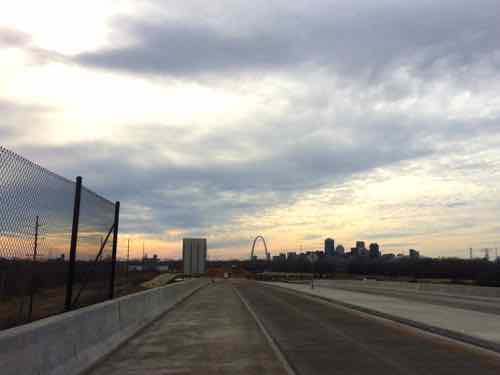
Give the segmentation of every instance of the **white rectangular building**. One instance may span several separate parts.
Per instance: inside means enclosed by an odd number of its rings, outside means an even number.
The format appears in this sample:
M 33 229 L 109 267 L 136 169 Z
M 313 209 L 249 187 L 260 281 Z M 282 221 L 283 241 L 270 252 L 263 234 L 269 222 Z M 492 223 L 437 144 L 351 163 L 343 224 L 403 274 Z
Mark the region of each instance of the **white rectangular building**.
M 188 275 L 195 274 L 202 274 L 206 272 L 207 246 L 207 240 L 204 238 L 183 238 L 183 272 Z

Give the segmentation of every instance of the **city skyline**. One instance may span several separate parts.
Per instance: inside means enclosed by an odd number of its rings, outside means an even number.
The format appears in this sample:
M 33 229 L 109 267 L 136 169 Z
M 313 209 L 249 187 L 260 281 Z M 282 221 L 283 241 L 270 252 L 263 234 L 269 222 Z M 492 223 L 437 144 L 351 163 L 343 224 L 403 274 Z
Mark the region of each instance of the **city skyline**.
M 329 235 L 348 249 L 358 239 L 376 243 L 388 251 L 415 249 L 428 256 L 468 257 L 468 249 L 498 248 L 500 227 L 500 147 L 500 26 L 493 15 L 500 14 L 499 2 L 487 0 L 479 5 L 464 1 L 379 2 L 374 7 L 363 1 L 273 2 L 221 2 L 206 9 L 206 4 L 195 0 L 176 4 L 157 1 L 89 1 L 76 4 L 60 1 L 49 4 L 7 0 L 0 7 L 0 144 L 69 179 L 82 175 L 86 186 L 122 202 L 119 249 L 124 250 L 130 237 L 133 255 L 142 255 L 142 243 L 163 258 L 180 257 L 182 237 L 207 237 L 210 256 L 228 259 L 248 256 L 255 235 L 264 235 L 273 254 L 281 249 L 320 248 Z

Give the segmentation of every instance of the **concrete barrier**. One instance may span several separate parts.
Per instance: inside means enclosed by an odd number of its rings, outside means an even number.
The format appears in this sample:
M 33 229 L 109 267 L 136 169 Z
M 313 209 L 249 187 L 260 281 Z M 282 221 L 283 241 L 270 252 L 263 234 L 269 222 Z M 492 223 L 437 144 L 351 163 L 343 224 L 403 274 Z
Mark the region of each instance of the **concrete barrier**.
M 81 374 L 128 339 L 169 309 L 208 283 L 206 279 L 196 279 L 134 294 L 66 313 L 0 332 L 0 374 L 5 375 L 74 375 Z
M 320 283 L 322 285 L 340 288 L 360 288 L 368 290 L 372 289 L 385 290 L 405 291 L 426 292 L 436 294 L 464 296 L 471 298 L 500 298 L 500 287 L 485 287 L 469 285 L 442 284 L 424 283 L 417 283 L 390 281 L 379 281 L 368 279 L 366 280 L 321 280 Z

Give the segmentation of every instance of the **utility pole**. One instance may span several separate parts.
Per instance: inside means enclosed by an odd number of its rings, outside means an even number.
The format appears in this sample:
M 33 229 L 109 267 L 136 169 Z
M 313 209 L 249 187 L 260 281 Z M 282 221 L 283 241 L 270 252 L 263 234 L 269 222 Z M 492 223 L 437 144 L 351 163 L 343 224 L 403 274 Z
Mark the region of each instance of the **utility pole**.
M 145 263 L 145 242 L 143 239 L 142 254 L 142 270 L 144 273 Z
M 488 248 L 484 248 L 479 251 L 484 252 L 485 256 L 484 254 L 484 259 L 489 261 L 490 259 L 490 249 Z
M 126 270 L 126 278 L 128 284 L 129 276 L 129 264 L 130 246 L 130 238 L 128 238 L 127 253 Z

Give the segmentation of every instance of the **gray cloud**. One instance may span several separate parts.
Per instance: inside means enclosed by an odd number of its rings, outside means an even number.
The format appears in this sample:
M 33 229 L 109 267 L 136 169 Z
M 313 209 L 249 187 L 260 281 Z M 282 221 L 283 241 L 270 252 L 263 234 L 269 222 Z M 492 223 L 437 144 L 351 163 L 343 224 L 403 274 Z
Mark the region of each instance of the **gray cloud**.
M 155 233 L 159 233 L 170 227 L 196 230 L 229 223 L 241 215 L 292 202 L 299 194 L 345 178 L 355 173 L 427 154 L 432 151 L 408 138 L 396 148 L 391 147 L 392 138 L 374 140 L 369 137 L 361 137 L 351 144 L 341 144 L 323 134 L 305 136 L 257 157 L 243 158 L 239 160 L 218 160 L 217 156 L 220 151 L 231 144 L 234 134 L 225 137 L 220 134 L 209 134 L 191 143 L 186 141 L 177 146 L 188 156 L 196 155 L 200 160 L 186 166 L 161 155 L 170 144 L 157 140 L 153 146 L 146 140 L 137 139 L 135 145 L 115 145 L 104 143 L 92 143 L 74 144 L 58 147 L 24 146 L 19 149 L 25 156 L 39 160 L 67 177 L 82 175 L 86 184 L 111 199 L 124 201 L 124 212 L 131 220 L 124 220 L 124 229 Z M 263 133 L 251 140 L 259 149 L 259 137 L 268 137 L 268 127 L 262 127 Z M 134 162 L 142 159 L 146 155 L 151 161 L 146 164 Z M 170 139 L 156 130 L 157 139 Z M 139 219 L 146 211 L 150 212 L 144 220 Z
M 68 64 L 73 62 L 68 57 L 57 52 L 37 47 L 33 45 L 32 35 L 13 29 L 7 28 L 0 28 L 0 47 L 15 48 L 21 49 L 28 53 L 33 64 L 44 64 L 56 61 Z
M 243 126 L 226 131 L 214 130 L 203 135 L 193 135 L 181 128 L 174 127 L 146 126 L 141 129 L 122 130 L 133 135 L 134 143 L 128 144 L 92 143 L 80 143 L 54 147 L 26 145 L 19 148 L 20 152 L 68 177 L 82 175 L 87 186 L 103 194 L 110 199 L 123 201 L 123 230 L 158 234 L 170 228 L 181 228 L 201 233 L 216 225 L 228 225 L 242 215 L 257 213 L 269 207 L 278 207 L 292 203 L 305 192 L 347 180 L 353 175 L 404 161 L 430 156 L 439 150 L 442 142 L 452 149 L 457 142 L 472 142 L 486 134 L 499 134 L 494 120 L 474 121 L 448 121 L 437 124 L 420 118 L 411 121 L 398 115 L 378 115 L 367 111 L 366 118 L 358 118 L 356 123 L 344 123 L 340 129 L 350 129 L 350 138 L 337 139 L 338 127 L 327 124 L 293 127 L 294 117 L 282 118 L 284 125 L 264 124 L 248 128 Z M 176 152 L 175 160 L 165 156 L 165 150 Z M 226 159 L 220 157 L 222 151 L 238 157 Z M 252 156 L 246 155 L 247 148 L 256 151 Z M 285 139 L 282 126 L 287 125 Z M 150 134 L 156 134 L 152 143 Z
M 0 137 L 5 138 L 9 137 L 13 135 L 13 130 L 11 129 L 1 129 L 0 127 Z
M 272 67 L 279 63 L 286 64 L 290 59 L 288 46 L 284 46 L 278 41 L 273 41 L 270 35 L 239 37 L 222 34 L 215 30 L 201 28 L 193 26 L 162 24 L 153 24 L 122 20 L 128 32 L 140 38 L 142 42 L 135 46 L 106 50 L 94 53 L 84 53 L 77 58 L 81 63 L 114 69 L 118 69 L 148 73 L 164 73 L 174 75 L 196 74 L 206 72 L 224 72 L 228 73 L 235 70 L 244 70 L 254 65 L 261 68 Z M 276 56 L 270 56 L 268 51 L 272 51 Z
M 498 112 L 493 101 L 483 108 L 493 110 L 472 121 L 459 113 L 438 113 L 421 110 L 426 104 L 377 111 L 372 108 L 380 101 L 390 105 L 404 99 L 442 100 L 448 104 L 455 93 L 468 92 L 473 102 L 475 93 L 497 93 L 499 68 L 500 2 L 485 0 L 479 5 L 463 0 L 424 1 L 414 2 L 382 1 L 376 2 L 350 1 L 330 1 L 279 3 L 262 18 L 253 14 L 253 5 L 230 5 L 219 14 L 204 16 L 170 19 L 154 16 L 116 19 L 113 23 L 115 46 L 67 57 L 33 47 L 29 35 L 0 29 L 0 44 L 22 47 L 42 62 L 57 59 L 90 67 L 152 76 L 154 83 L 158 75 L 185 80 L 207 78 L 208 88 L 230 81 L 225 88 L 239 90 L 239 77 L 247 74 L 254 78 L 290 74 L 301 89 L 280 89 L 269 101 L 271 107 L 275 101 L 286 102 L 286 112 L 254 113 L 251 119 L 200 135 L 189 126 L 149 126 L 121 129 L 134 143 L 78 143 L 50 147 L 19 144 L 16 150 L 68 177 L 83 175 L 86 185 L 111 199 L 123 201 L 122 230 L 159 234 L 170 228 L 181 228 L 193 233 L 203 233 L 218 225 L 228 240 L 217 239 L 219 247 L 236 246 L 240 241 L 224 230 L 233 226 L 239 216 L 292 203 L 305 192 L 348 180 L 351 176 L 409 160 L 459 151 L 467 154 L 466 146 L 499 136 Z M 36 123 L 37 109 L 0 101 L 0 137 L 10 139 L 27 131 L 20 126 Z M 423 234 L 419 228 L 374 234 L 379 240 Z M 443 207 L 458 210 L 462 201 L 442 202 Z M 441 173 L 452 168 L 461 168 L 460 163 L 454 162 L 432 173 Z M 347 191 L 334 199 L 348 201 L 353 197 Z M 465 160 L 462 168 L 481 169 L 482 165 L 468 165 Z M 444 82 L 444 91 L 436 90 L 436 80 Z M 246 13 L 251 20 L 233 18 Z M 398 76 L 398 70 L 404 70 L 408 75 Z M 436 206 L 434 199 L 426 204 Z
M 229 75 L 233 72 L 265 72 L 285 69 L 306 64 L 313 64 L 319 67 L 331 67 L 343 74 L 371 79 L 378 78 L 398 67 L 404 66 L 423 75 L 441 74 L 450 69 L 455 69 L 457 73 L 491 55 L 500 48 L 500 43 L 497 37 L 500 33 L 500 24 L 497 16 L 500 12 L 500 4 L 493 0 L 482 1 L 480 6 L 466 1 L 445 0 L 438 3 L 429 1 L 413 2 L 382 1 L 373 6 L 363 1 L 319 2 L 312 6 L 291 10 L 287 7 L 279 7 L 256 27 L 224 28 L 224 21 L 229 19 L 230 15 L 219 15 L 222 21 L 215 26 L 205 22 L 192 23 L 188 20 L 182 21 L 121 18 L 115 22 L 119 39 L 125 35 L 135 41 L 130 45 L 85 53 L 76 58 L 81 63 L 105 68 L 137 72 L 191 77 L 201 74 L 218 74 Z M 491 60 L 495 70 L 500 65 Z
M 244 245 L 251 246 L 251 243 L 252 239 L 250 238 L 241 238 L 239 239 L 217 240 L 213 240 L 209 242 L 211 248 L 218 248 L 223 249 L 230 248 L 228 249 L 234 248 L 238 248 L 244 246 Z
M 13 142 L 13 140 L 23 135 L 28 130 L 37 124 L 39 116 L 51 109 L 48 108 L 34 105 L 22 104 L 0 98 L 0 135 L 4 144 L 8 142 Z
M 3 120 L 0 120 L 0 135 L 2 139 L 6 139 L 14 135 L 15 129 L 9 119 L 9 118 L 15 110 L 14 106 L 9 102 L 0 100 L 0 118 Z
M 19 31 L 7 28 L 0 28 L 0 46 L 5 46 L 9 47 L 10 46 L 15 47 L 24 46 L 28 45 L 31 41 L 31 37 L 27 34 Z
M 0 98 L 0 133 L 9 137 L 9 142 L 14 143 L 15 140 L 24 136 L 34 129 L 38 128 L 42 122 L 42 117 L 47 114 L 53 111 L 55 109 L 48 106 L 21 102 Z M 7 143 L 7 139 L 3 138 L 4 143 Z

